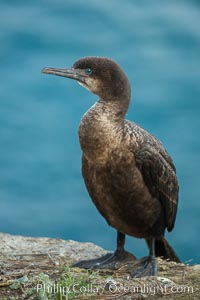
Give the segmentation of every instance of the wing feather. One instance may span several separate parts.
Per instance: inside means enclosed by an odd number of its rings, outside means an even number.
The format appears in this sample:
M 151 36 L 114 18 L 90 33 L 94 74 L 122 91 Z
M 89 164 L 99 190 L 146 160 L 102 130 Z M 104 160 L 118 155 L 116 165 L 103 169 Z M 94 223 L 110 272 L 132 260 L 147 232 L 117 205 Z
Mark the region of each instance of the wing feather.
M 135 154 L 136 163 L 142 174 L 145 182 L 149 189 L 152 194 L 156 194 L 159 198 L 162 204 L 164 209 L 166 226 L 169 232 L 173 229 L 176 217 L 177 208 L 178 202 L 178 193 L 179 189 L 178 182 L 176 175 L 175 169 L 163 155 L 163 148 L 161 153 L 156 148 L 149 144 L 145 144 L 137 149 L 134 154 Z M 167 153 L 164 154 L 167 156 Z

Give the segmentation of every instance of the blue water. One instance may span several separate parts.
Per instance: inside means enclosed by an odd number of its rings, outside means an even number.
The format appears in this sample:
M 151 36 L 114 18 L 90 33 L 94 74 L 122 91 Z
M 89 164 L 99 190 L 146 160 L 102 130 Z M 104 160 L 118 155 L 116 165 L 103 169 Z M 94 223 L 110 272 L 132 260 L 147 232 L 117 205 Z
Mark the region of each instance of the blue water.
M 0 231 L 31 236 L 46 236 L 94 242 L 110 250 L 115 248 L 115 231 L 109 227 L 96 210 L 89 198 L 81 176 L 81 153 L 78 141 L 77 129 L 82 115 L 95 101 L 96 97 L 72 81 L 62 78 L 42 75 L 40 71 L 44 66 L 57 67 L 69 67 L 80 57 L 93 55 L 110 57 L 119 62 L 127 74 L 132 84 L 132 103 L 126 118 L 135 121 L 159 138 L 172 156 L 176 165 L 180 186 L 180 202 L 175 230 L 167 236 L 183 261 L 192 260 L 191 264 L 199 262 L 199 240 L 200 224 L 199 220 L 200 198 L 199 188 L 200 180 L 199 164 L 200 142 L 199 136 L 200 122 L 200 1 L 187 0 L 150 1 L 114 0 L 89 0 L 85 1 L 71 0 L 48 0 L 13 1 L 9 0 L 0 2 L 0 163 Z M 147 249 L 143 241 L 128 237 L 127 248 L 140 257 L 147 254 Z

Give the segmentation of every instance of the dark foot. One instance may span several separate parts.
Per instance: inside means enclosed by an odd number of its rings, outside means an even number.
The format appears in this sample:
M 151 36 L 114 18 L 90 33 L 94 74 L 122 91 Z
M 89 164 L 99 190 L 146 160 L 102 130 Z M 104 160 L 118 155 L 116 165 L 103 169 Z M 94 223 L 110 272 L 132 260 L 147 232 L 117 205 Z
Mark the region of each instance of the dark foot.
M 132 262 L 136 259 L 135 256 L 130 253 L 126 251 L 117 251 L 113 253 L 109 253 L 102 257 L 96 259 L 80 261 L 80 262 L 73 264 L 73 267 L 77 267 L 87 269 L 117 269 L 128 262 Z
M 129 268 L 131 268 L 130 272 L 132 277 L 137 278 L 151 276 L 157 276 L 157 260 L 155 257 L 151 257 L 147 256 L 149 257 L 145 257 L 139 260 L 133 265 L 129 265 Z

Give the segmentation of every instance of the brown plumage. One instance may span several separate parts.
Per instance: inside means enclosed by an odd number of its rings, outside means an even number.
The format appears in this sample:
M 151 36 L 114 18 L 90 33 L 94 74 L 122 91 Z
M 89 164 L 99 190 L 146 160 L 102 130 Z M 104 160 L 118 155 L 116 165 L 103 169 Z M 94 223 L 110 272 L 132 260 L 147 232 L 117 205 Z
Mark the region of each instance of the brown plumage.
M 133 122 L 128 121 L 124 118 L 129 106 L 131 91 L 128 79 L 117 63 L 107 58 L 87 57 L 76 62 L 71 69 L 62 70 L 46 68 L 42 72 L 71 78 L 76 80 L 86 88 L 101 97 L 83 117 L 79 127 L 79 137 L 81 148 L 83 152 L 82 165 L 82 172 L 88 192 L 95 205 L 106 221 L 118 231 L 118 244 L 116 253 L 125 253 L 123 247 L 125 234 L 136 237 L 145 238 L 150 249 L 150 255 L 148 259 L 148 267 L 144 267 L 144 261 L 135 264 L 135 269 L 132 273 L 133 276 L 156 275 L 156 266 L 153 260 L 155 254 L 178 261 L 176 254 L 164 238 L 165 227 L 169 232 L 173 229 L 176 216 L 178 197 L 178 184 L 175 167 L 169 155 L 160 142 L 153 136 Z M 106 261 L 110 262 L 110 258 L 105 261 L 93 261 L 94 264 L 85 262 L 78 265 L 82 267 L 107 266 Z

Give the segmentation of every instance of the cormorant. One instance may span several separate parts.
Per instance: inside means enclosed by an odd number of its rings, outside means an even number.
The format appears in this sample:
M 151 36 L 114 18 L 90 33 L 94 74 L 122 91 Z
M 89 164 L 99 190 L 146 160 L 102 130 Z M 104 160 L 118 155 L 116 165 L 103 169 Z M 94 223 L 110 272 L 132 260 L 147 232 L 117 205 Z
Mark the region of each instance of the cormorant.
M 82 173 L 89 194 L 98 210 L 110 225 L 117 230 L 117 248 L 115 252 L 93 260 L 78 262 L 76 266 L 87 268 L 116 268 L 120 264 L 131 260 L 135 261 L 131 272 L 133 277 L 152 276 L 157 274 L 157 263 L 156 256 L 161 256 L 178 262 L 179 260 L 175 252 L 164 237 L 165 229 L 171 231 L 174 226 L 177 208 L 179 190 L 175 167 L 171 158 L 160 142 L 156 138 L 136 124 L 124 118 L 129 106 L 131 94 L 131 90 L 128 78 L 119 65 L 110 59 L 101 57 L 86 57 L 76 61 L 71 69 L 44 68 L 41 72 L 74 79 L 80 84 L 91 92 L 99 96 L 99 100 L 84 114 L 80 123 L 79 130 L 80 145 L 83 152 L 82 161 Z M 139 238 L 144 238 L 149 248 L 149 256 L 138 260 L 132 255 L 124 250 L 125 234 Z

